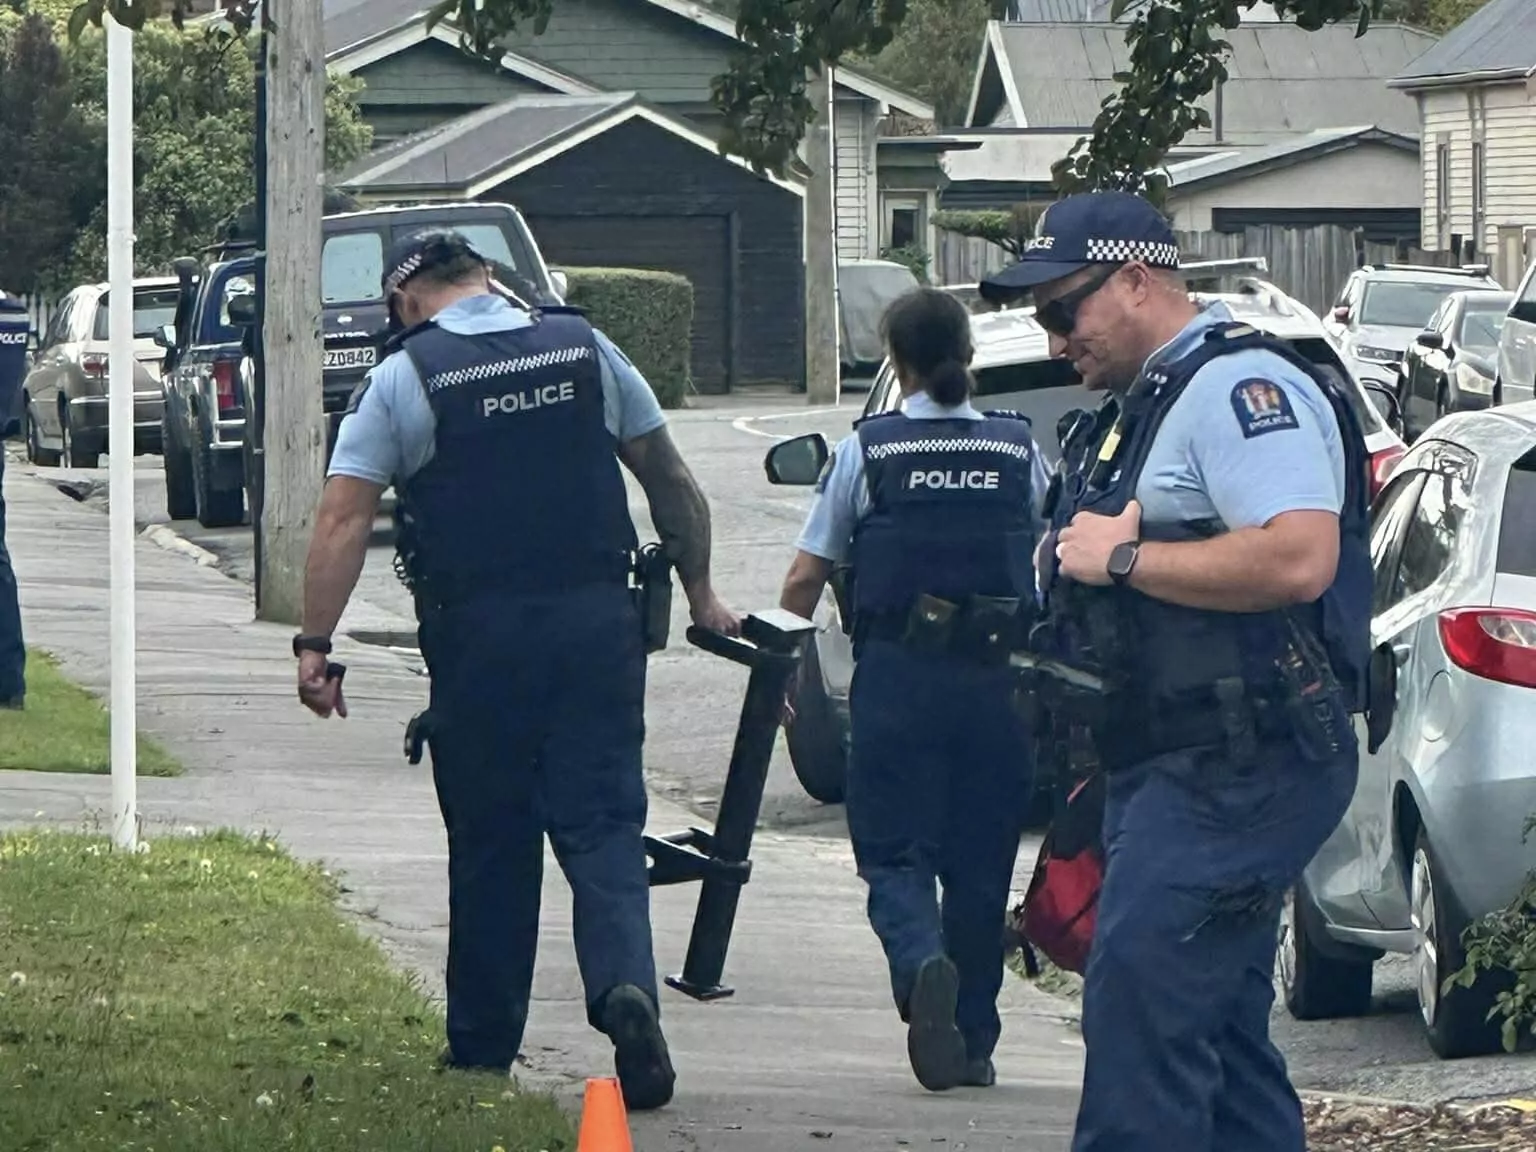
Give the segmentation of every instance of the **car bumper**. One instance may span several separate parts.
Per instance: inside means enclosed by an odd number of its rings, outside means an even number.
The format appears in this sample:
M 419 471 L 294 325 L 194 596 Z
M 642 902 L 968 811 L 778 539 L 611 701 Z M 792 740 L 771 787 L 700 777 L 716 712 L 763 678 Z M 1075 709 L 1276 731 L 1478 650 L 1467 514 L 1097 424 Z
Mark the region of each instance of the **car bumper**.
M 71 426 L 77 436 L 81 433 L 99 433 L 105 438 L 110 428 L 110 402 L 107 396 L 72 397 L 69 401 Z M 163 391 L 157 390 L 135 392 L 133 406 L 133 426 L 136 439 L 152 435 L 152 439 L 159 440 L 164 402 Z

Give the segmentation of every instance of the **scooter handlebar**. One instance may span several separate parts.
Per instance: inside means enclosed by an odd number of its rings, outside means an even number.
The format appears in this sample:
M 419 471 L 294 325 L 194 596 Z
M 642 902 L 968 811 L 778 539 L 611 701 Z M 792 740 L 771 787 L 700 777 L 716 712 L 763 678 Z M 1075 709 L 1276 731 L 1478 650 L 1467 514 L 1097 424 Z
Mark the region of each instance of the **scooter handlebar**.
M 695 646 L 714 655 L 749 666 L 754 660 L 758 650 L 755 645 L 712 629 L 696 625 L 690 625 L 686 630 L 686 640 Z

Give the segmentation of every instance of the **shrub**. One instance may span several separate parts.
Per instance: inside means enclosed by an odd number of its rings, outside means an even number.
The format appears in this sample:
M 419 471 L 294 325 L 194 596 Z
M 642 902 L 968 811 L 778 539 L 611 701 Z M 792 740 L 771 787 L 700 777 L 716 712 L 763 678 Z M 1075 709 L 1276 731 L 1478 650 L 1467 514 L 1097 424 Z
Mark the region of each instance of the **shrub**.
M 567 303 L 585 310 L 590 321 L 615 343 L 649 382 L 662 408 L 678 408 L 691 387 L 690 365 L 693 287 L 685 277 L 667 272 L 636 269 L 562 266 L 568 277 Z

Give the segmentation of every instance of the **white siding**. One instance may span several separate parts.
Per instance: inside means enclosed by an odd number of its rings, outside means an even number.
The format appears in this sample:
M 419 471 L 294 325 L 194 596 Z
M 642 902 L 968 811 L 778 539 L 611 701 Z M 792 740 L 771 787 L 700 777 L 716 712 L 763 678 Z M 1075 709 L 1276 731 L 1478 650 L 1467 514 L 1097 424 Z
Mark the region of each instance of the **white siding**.
M 1448 221 L 1441 221 L 1439 194 L 1439 150 L 1442 144 L 1451 147 L 1451 169 L 1453 177 L 1456 170 L 1456 141 L 1460 140 L 1464 148 L 1469 148 L 1470 127 L 1465 93 L 1452 89 L 1432 89 L 1420 94 L 1421 126 L 1421 162 L 1423 175 L 1422 246 L 1429 250 L 1439 250 L 1446 245 L 1450 234 L 1466 227 L 1458 218 L 1457 190 L 1454 183 L 1449 190 Z M 1470 213 L 1470 198 L 1460 210 Z M 1461 163 L 1469 165 L 1470 152 Z
M 1412 209 L 1418 206 L 1419 194 L 1415 187 L 1420 161 L 1411 151 L 1370 142 L 1207 190 L 1196 187 L 1182 193 L 1176 184 L 1169 194 L 1177 229 L 1204 232 L 1212 227 L 1212 211 L 1219 208 L 1304 209 L 1399 208 Z
M 1485 237 L 1481 246 L 1484 253 L 1493 251 L 1498 228 L 1502 226 L 1536 226 L 1536 98 L 1521 84 L 1492 86 L 1482 89 L 1486 183 Z M 1466 175 L 1470 178 L 1471 168 L 1469 159 Z
M 877 105 L 865 98 L 847 99 L 839 98 L 834 105 L 834 117 L 838 254 L 841 259 L 860 259 L 876 255 L 876 243 L 870 232 L 871 208 L 876 182 L 874 167 Z

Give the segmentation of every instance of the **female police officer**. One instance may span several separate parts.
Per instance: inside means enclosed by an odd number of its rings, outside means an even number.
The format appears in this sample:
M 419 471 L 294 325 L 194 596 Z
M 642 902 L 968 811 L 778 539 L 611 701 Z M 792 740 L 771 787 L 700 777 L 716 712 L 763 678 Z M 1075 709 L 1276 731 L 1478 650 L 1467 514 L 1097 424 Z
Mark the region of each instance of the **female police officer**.
M 991 1056 L 1001 1029 L 995 1003 L 1004 972 L 1001 929 L 1030 786 L 1028 730 L 1012 705 L 1013 683 L 1006 661 L 1033 607 L 1033 549 L 1046 475 L 1027 422 L 1011 414 L 981 414 L 969 404 L 971 345 L 968 313 L 951 295 L 919 288 L 893 303 L 884 320 L 885 337 L 904 400 L 900 411 L 862 420 L 838 446 L 821 480 L 782 593 L 781 606 L 809 619 L 835 563 L 851 562 L 855 670 L 850 693 L 851 746 L 846 808 L 858 870 L 868 886 L 868 915 L 886 953 L 895 1001 L 908 1029 L 908 1054 L 918 1081 L 929 1090 L 993 1083 Z M 934 890 L 943 884 L 942 911 Z

